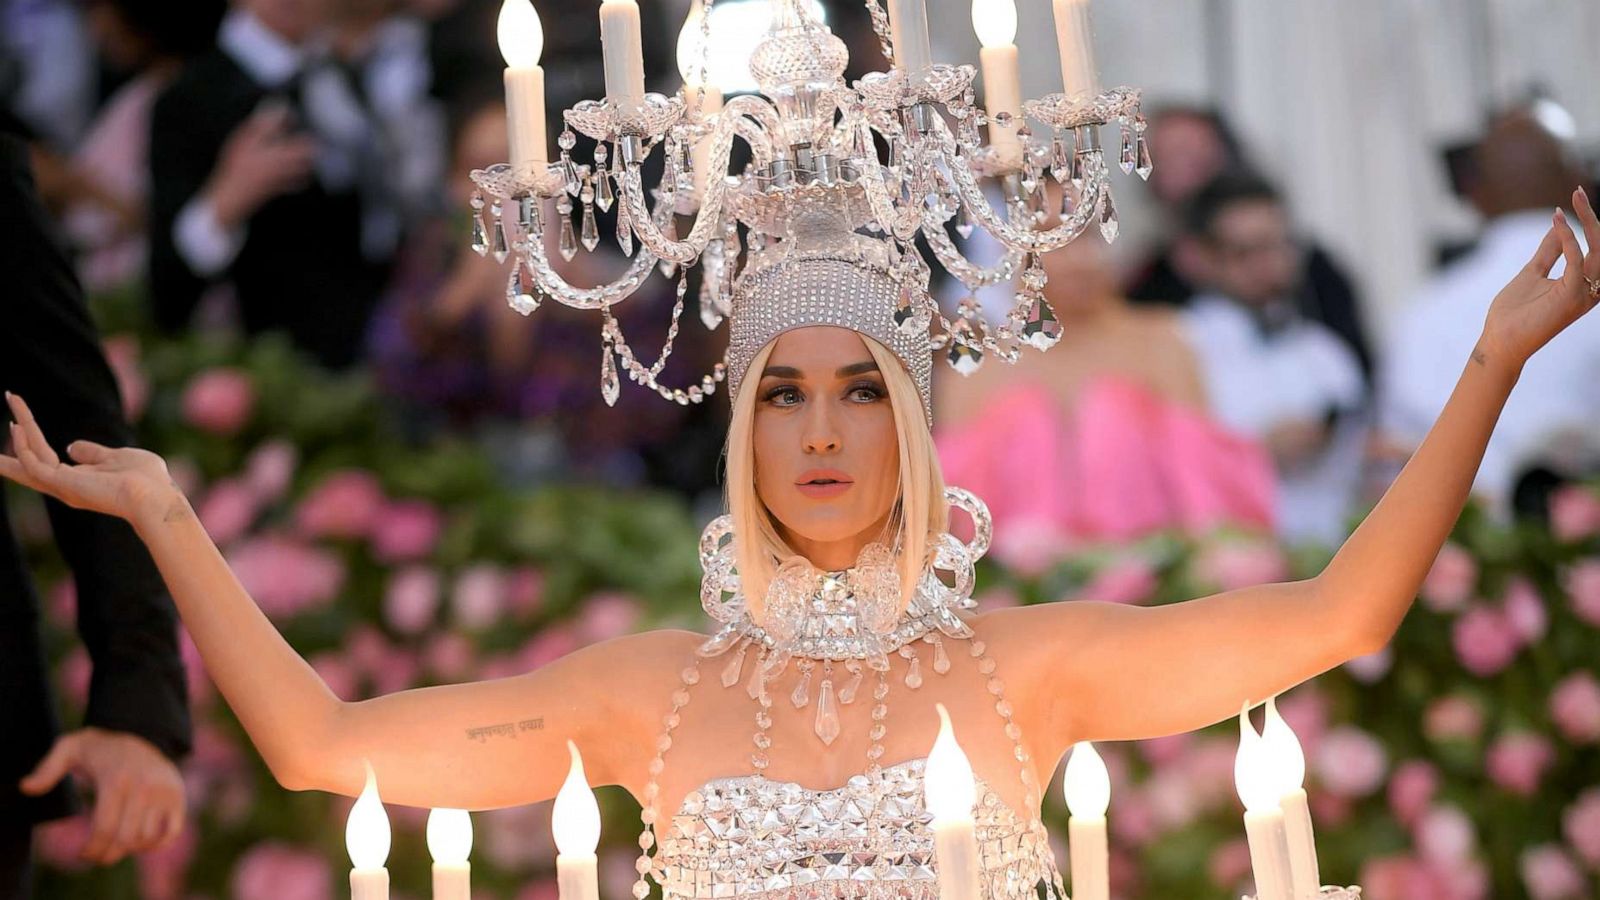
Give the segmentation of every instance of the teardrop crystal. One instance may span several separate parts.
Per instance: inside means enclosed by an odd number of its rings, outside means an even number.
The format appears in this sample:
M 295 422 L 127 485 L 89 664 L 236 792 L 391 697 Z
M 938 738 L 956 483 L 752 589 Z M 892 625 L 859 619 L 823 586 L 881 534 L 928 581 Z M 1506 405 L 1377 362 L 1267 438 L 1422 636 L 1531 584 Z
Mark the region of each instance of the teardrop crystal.
M 838 693 L 839 702 L 843 704 L 849 704 L 853 702 L 857 695 L 865 673 L 858 666 L 854 670 L 851 678 Z
M 540 300 L 537 291 L 524 265 L 519 262 L 514 265 L 508 284 L 507 297 L 509 306 L 517 312 L 525 316 L 530 314 L 538 308 Z
M 491 250 L 493 257 L 497 263 L 503 263 L 509 254 L 509 248 L 503 225 L 500 216 L 496 215 L 491 230 Z M 498 211 L 498 204 L 495 209 Z
M 632 231 L 623 216 L 619 212 L 616 231 L 618 245 L 625 257 L 632 257 L 634 248 Z
M 725 666 L 720 677 L 721 682 L 724 687 L 730 687 L 739 682 L 746 654 L 747 646 L 739 649 L 734 656 Z
M 914 690 L 918 688 L 922 685 L 923 681 L 920 664 L 920 658 L 914 655 L 909 658 L 909 663 L 907 672 L 904 678 L 904 684 L 909 688 Z
M 819 688 L 817 713 L 814 726 L 817 736 L 827 745 L 831 745 L 840 733 L 841 727 L 831 679 L 824 678 Z
M 700 319 L 707 330 L 713 330 L 723 321 L 723 316 L 716 305 L 712 279 L 706 277 L 702 281 L 699 300 Z
M 952 324 L 952 338 L 947 351 L 947 361 L 959 373 L 965 376 L 973 374 L 982 365 L 983 353 L 972 334 L 972 326 L 966 319 L 959 319 Z
M 763 661 L 759 661 L 756 665 L 752 666 L 752 672 L 747 681 L 746 688 L 749 697 L 753 700 L 759 699 L 765 691 L 766 667 Z
M 925 331 L 928 327 L 930 315 L 921 305 L 917 293 L 909 282 L 903 279 L 902 285 L 897 293 L 896 307 L 892 314 L 894 323 L 900 332 L 909 336 L 914 336 L 920 331 Z
M 558 249 L 561 255 L 565 260 L 570 261 L 575 257 L 578 247 L 570 210 L 562 215 L 562 223 L 558 245 Z
M 486 256 L 489 250 L 487 233 L 481 213 L 474 213 L 472 220 L 471 249 L 481 256 Z
M 580 241 L 586 250 L 593 251 L 598 244 L 599 240 L 593 205 L 586 203 L 583 208 L 583 212 Z
M 615 366 L 611 347 L 608 342 L 604 348 L 602 367 L 601 389 L 603 398 L 608 406 L 614 406 L 618 399 L 620 391 L 620 385 Z M 737 661 L 742 661 L 743 651 L 741 651 Z
M 1153 163 L 1146 138 L 1143 133 L 1139 133 L 1137 144 L 1137 158 L 1135 170 L 1141 178 L 1147 180 L 1153 170 Z
M 1052 151 L 1049 169 L 1052 178 L 1059 184 L 1065 183 L 1070 172 L 1070 153 L 1065 140 L 1059 137 L 1052 142 Z
M 608 177 L 602 169 L 596 176 L 597 183 L 595 201 L 601 211 L 609 211 L 613 204 L 615 197 Z
M 951 663 L 946 649 L 942 640 L 935 640 L 934 645 L 934 656 L 932 667 L 936 673 L 942 675 L 948 673 L 951 667 Z
M 804 708 L 809 702 L 809 691 L 811 676 L 811 671 L 807 669 L 802 672 L 790 697 L 792 705 L 796 708 Z
M 1134 136 L 1130 130 L 1123 130 L 1119 162 L 1121 168 L 1125 174 L 1131 174 L 1134 170 L 1137 162 Z
M 960 206 L 955 229 L 962 239 L 970 238 L 974 230 L 975 226 L 970 212 L 965 204 L 961 204 Z
M 1047 301 L 1040 295 L 1035 295 L 1029 302 L 1027 318 L 1022 329 L 1023 341 L 1042 352 L 1054 346 L 1062 339 L 1062 326 Z
M 1101 199 L 1100 218 L 1099 228 L 1102 236 L 1107 243 L 1115 242 L 1119 228 L 1117 215 L 1111 193 L 1108 188 L 1103 194 Z

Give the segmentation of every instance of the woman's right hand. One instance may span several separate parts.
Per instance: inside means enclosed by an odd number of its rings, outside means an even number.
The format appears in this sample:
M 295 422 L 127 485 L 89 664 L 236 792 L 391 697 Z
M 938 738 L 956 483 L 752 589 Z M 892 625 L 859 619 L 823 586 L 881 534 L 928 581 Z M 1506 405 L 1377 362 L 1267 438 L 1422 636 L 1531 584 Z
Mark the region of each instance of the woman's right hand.
M 111 448 L 81 439 L 66 447 L 72 462 L 63 462 L 49 445 L 26 403 L 20 396 L 7 392 L 6 399 L 15 421 L 10 427 L 13 457 L 0 454 L 0 475 L 75 507 L 122 518 L 134 524 L 149 514 L 164 514 L 158 507 L 182 500 L 162 457 L 138 448 Z

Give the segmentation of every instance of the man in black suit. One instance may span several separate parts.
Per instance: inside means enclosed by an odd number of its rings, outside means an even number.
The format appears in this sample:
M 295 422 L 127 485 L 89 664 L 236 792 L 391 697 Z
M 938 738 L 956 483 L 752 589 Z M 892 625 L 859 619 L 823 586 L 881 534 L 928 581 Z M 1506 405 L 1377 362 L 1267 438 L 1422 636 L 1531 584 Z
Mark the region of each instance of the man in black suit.
M 296 345 L 329 367 L 355 363 L 369 315 L 380 289 L 394 243 L 376 234 L 374 212 L 382 191 L 366 190 L 381 165 L 376 129 L 347 72 L 316 58 L 309 48 L 324 19 L 325 0 L 241 0 L 223 20 L 216 49 L 192 61 L 154 105 L 151 127 L 150 289 L 156 321 L 169 331 L 184 328 L 209 285 L 230 282 L 246 332 L 286 331 Z
M 189 751 L 191 729 L 173 604 L 153 563 L 134 531 L 122 521 L 47 501 L 47 511 L 59 549 L 73 572 L 77 594 L 77 625 L 93 666 L 84 728 L 60 736 L 41 639 L 39 601 L 9 527 L 0 494 L 0 900 L 30 897 L 32 826 L 77 812 L 82 805 L 67 774 L 77 774 L 95 789 L 92 834 L 82 854 L 95 863 L 109 863 L 172 839 L 184 825 L 184 786 L 174 761 Z M 20 125 L 7 114 L 0 90 L 0 270 L 5 273 L 4 324 L 0 328 L 0 387 L 40 399 L 40 418 L 49 417 L 50 434 L 64 443 L 82 437 L 117 446 L 132 442 L 119 395 L 69 260 L 52 235 L 29 168 L 28 146 Z

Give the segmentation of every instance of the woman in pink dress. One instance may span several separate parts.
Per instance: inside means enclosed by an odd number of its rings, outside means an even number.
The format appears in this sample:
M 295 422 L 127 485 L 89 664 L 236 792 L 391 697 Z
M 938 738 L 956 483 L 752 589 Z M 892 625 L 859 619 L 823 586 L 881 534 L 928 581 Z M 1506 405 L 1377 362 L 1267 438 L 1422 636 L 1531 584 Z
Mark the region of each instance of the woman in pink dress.
M 936 388 L 939 453 L 950 481 L 967 486 L 988 501 L 995 521 L 997 554 L 1037 552 L 1041 546 L 1127 540 L 1167 528 L 1198 532 L 1224 525 L 1271 530 L 1275 480 L 1269 455 L 1256 441 L 1228 430 L 1209 416 L 1195 357 L 1171 312 L 1133 307 L 1118 293 L 1104 243 L 1083 239 L 1046 256 L 1047 296 L 1064 329 L 1061 344 L 1045 355 L 1028 349 L 1015 366 L 987 365 L 968 378 L 946 371 Z

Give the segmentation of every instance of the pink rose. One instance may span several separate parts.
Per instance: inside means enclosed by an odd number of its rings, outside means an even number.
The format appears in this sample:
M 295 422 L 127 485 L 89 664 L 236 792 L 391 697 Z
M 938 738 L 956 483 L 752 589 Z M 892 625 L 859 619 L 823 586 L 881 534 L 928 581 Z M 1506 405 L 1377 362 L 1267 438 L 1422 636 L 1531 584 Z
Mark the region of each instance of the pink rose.
M 291 485 L 298 462 L 299 452 L 293 444 L 283 439 L 274 439 L 260 445 L 250 455 L 246 461 L 244 479 L 264 502 L 270 503 L 278 500 L 286 493 Z
M 332 473 L 321 480 L 300 502 L 295 514 L 297 529 L 306 536 L 354 539 L 368 536 L 383 509 L 384 495 L 376 476 L 370 472 L 356 469 L 347 469 Z
M 556 850 L 550 828 L 553 800 L 485 811 L 474 814 L 474 852 L 481 846 L 483 856 L 490 862 L 503 869 L 520 870 L 547 863 Z
M 1577 744 L 1592 744 L 1600 741 L 1600 682 L 1588 671 L 1579 671 L 1563 679 L 1552 692 L 1550 703 L 1551 718 L 1559 730 L 1568 741 Z
M 1043 574 L 1062 558 L 1069 545 L 1069 539 L 1049 520 L 1030 521 L 1013 520 L 1008 526 L 996 530 L 991 554 L 1009 570 L 1025 578 L 1032 578 Z
M 1554 492 L 1550 502 L 1549 516 L 1552 532 L 1557 539 L 1570 543 L 1580 541 L 1600 533 L 1600 495 L 1588 487 L 1581 485 L 1567 485 Z
M 1353 726 L 1334 727 L 1323 739 L 1314 756 L 1316 771 L 1321 782 L 1335 796 L 1360 797 L 1369 795 L 1381 787 L 1387 768 L 1387 756 L 1381 744 L 1372 735 Z
M 1190 750 L 1194 742 L 1193 732 L 1181 732 L 1167 736 L 1139 741 L 1136 746 L 1140 753 L 1151 766 L 1160 767 L 1179 763 Z
M 1392 855 L 1367 860 L 1362 869 L 1360 879 L 1364 898 L 1371 900 L 1412 900 L 1416 895 L 1416 883 L 1423 877 L 1421 864 L 1410 856 Z
M 1452 628 L 1452 642 L 1458 658 L 1463 667 L 1478 677 L 1490 677 L 1504 670 L 1514 659 L 1519 649 L 1519 641 L 1510 624 L 1502 613 L 1486 605 L 1475 604 L 1455 621 Z
M 215 368 L 203 372 L 194 377 L 185 388 L 181 401 L 183 417 L 191 425 L 208 433 L 224 436 L 235 435 L 248 421 L 255 405 L 255 391 L 248 375 L 241 370 L 233 368 Z
M 1013 590 L 1002 586 L 992 586 L 977 594 L 974 599 L 980 612 L 987 612 L 998 609 L 1015 607 L 1021 604 L 1021 600 Z
M 1476 842 L 1476 831 L 1471 819 L 1456 806 L 1439 806 L 1428 811 L 1415 826 L 1415 839 L 1419 853 L 1423 858 L 1436 865 L 1451 865 L 1467 861 L 1473 854 Z
M 408 649 L 390 645 L 387 649 L 384 657 L 372 673 L 374 695 L 383 695 L 397 692 L 416 686 L 421 669 L 421 662 L 416 653 Z
M 387 638 L 374 626 L 367 624 L 361 624 L 352 629 L 345 643 L 345 653 L 357 670 L 365 675 L 373 675 L 389 656 L 390 644 Z
M 395 632 L 407 635 L 420 634 L 432 624 L 437 614 L 440 598 L 440 578 L 438 572 L 429 567 L 413 565 L 399 570 L 390 579 L 382 601 L 385 621 Z
M 1565 851 L 1555 844 L 1544 844 L 1526 849 L 1520 857 L 1520 868 L 1523 881 L 1532 900 L 1579 900 L 1588 896 L 1588 881 L 1575 863 Z
M 1079 599 L 1112 603 L 1135 604 L 1147 600 L 1154 592 L 1158 586 L 1156 575 L 1148 561 L 1137 555 L 1128 555 L 1101 568 L 1079 594 Z
M 373 524 L 372 539 L 374 556 L 382 563 L 395 563 L 421 559 L 431 554 L 443 528 L 441 513 L 431 504 L 421 500 L 403 500 L 388 504 L 378 519 Z
M 513 674 L 534 670 L 579 648 L 584 643 L 571 627 L 562 624 L 543 628 L 530 638 L 509 662 Z
M 534 615 L 542 608 L 545 579 L 542 572 L 531 567 L 524 566 L 513 570 L 507 589 L 507 605 L 512 614 L 520 619 Z
M 1600 787 L 1592 787 L 1582 792 L 1573 804 L 1564 811 L 1562 817 L 1563 834 L 1582 860 L 1591 868 L 1600 871 Z
M 631 633 L 642 615 L 638 600 L 626 594 L 611 592 L 595 594 L 583 603 L 579 611 L 576 627 L 580 639 L 586 643 L 594 643 Z
M 1274 544 L 1263 540 L 1218 542 L 1202 550 L 1195 564 L 1198 577 L 1202 580 L 1216 585 L 1222 590 L 1232 590 L 1286 579 L 1290 573 L 1288 560 L 1280 548 Z
M 1154 805 L 1142 789 L 1134 788 L 1118 792 L 1116 815 L 1109 818 L 1109 825 L 1115 843 L 1136 848 L 1149 844 L 1159 836 L 1160 826 Z
M 1503 595 L 1501 603 L 1506 622 L 1519 641 L 1525 646 L 1541 640 L 1548 630 L 1549 616 L 1543 599 L 1535 587 L 1528 579 L 1518 576 L 1509 582 Z
M 1394 657 L 1392 648 L 1387 645 L 1376 652 L 1351 658 L 1344 663 L 1345 670 L 1357 681 L 1363 684 L 1374 684 L 1383 678 L 1392 667 Z
M 270 618 L 286 618 L 331 601 L 342 588 L 346 573 L 343 563 L 336 555 L 289 538 L 278 536 L 266 536 L 238 543 L 228 554 L 228 562 L 241 583 Z
M 1295 688 L 1278 699 L 1277 706 L 1280 714 L 1295 733 L 1306 753 L 1314 751 L 1328 730 L 1331 712 L 1328 698 L 1316 683 L 1312 682 Z
M 1600 558 L 1587 558 L 1563 572 L 1563 586 L 1570 596 L 1573 609 L 1580 619 L 1592 626 L 1600 628 Z
M 1242 838 L 1234 838 L 1217 846 L 1209 859 L 1208 870 L 1212 883 L 1230 894 L 1237 893 L 1240 885 L 1250 876 L 1252 869 L 1249 847 L 1247 841 Z
M 1458 544 L 1446 542 L 1441 549 L 1423 583 L 1420 594 L 1425 606 L 1436 612 L 1446 612 L 1458 609 L 1470 596 L 1477 582 L 1478 566 L 1472 555 Z
M 134 335 L 117 335 L 104 339 L 103 344 L 104 352 L 121 397 L 124 416 L 131 423 L 138 423 L 147 407 L 150 393 L 149 382 L 141 363 L 140 343 Z
M 542 880 L 532 882 L 515 895 L 515 900 L 559 900 L 559 885 L 554 879 L 546 878 Z
M 254 522 L 260 510 L 260 504 L 254 490 L 245 482 L 234 477 L 215 482 L 197 508 L 197 514 L 202 525 L 213 540 L 219 546 L 231 543 L 243 536 Z
M 198 844 L 197 829 L 191 825 L 183 828 L 169 844 L 138 854 L 134 857 L 138 868 L 138 882 L 140 886 L 140 896 L 146 900 L 178 900 L 185 895 L 185 876 Z
M 424 665 L 439 679 L 446 682 L 458 682 L 468 679 L 474 656 L 474 650 L 471 642 L 461 635 L 453 632 L 444 632 L 430 639 L 423 651 Z
M 318 654 L 310 658 L 308 662 L 334 695 L 345 701 L 353 701 L 359 697 L 359 675 L 351 662 L 341 654 L 331 651 Z
M 1528 732 L 1515 732 L 1500 737 L 1489 746 L 1486 759 L 1486 769 L 1491 779 L 1505 791 L 1528 798 L 1537 792 L 1542 776 L 1554 760 L 1554 751 L 1549 741 L 1542 736 Z
M 215 689 L 198 649 L 186 628 L 180 627 L 178 637 L 180 654 L 184 668 L 187 690 L 191 705 L 197 712 L 208 708 L 215 698 Z
M 1423 760 L 1409 760 L 1396 767 L 1389 784 L 1387 793 L 1389 805 L 1397 821 L 1408 826 L 1414 824 L 1428 808 L 1439 787 L 1439 775 L 1435 765 Z
M 329 865 L 321 855 L 311 850 L 275 841 L 268 841 L 255 845 L 240 858 L 233 872 L 231 894 L 237 900 L 333 900 L 332 875 Z
M 1484 725 L 1484 715 L 1477 703 L 1466 696 L 1457 694 L 1440 698 L 1430 703 L 1424 713 L 1424 733 L 1435 742 L 1451 740 L 1476 740 L 1482 732 Z
M 458 575 L 451 596 L 454 623 L 459 627 L 471 631 L 481 630 L 489 627 L 499 620 L 505 609 L 508 586 L 505 572 L 497 566 L 485 563 L 469 566 Z

